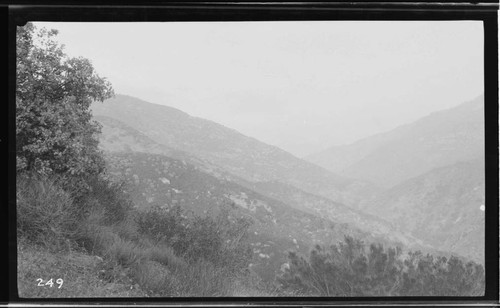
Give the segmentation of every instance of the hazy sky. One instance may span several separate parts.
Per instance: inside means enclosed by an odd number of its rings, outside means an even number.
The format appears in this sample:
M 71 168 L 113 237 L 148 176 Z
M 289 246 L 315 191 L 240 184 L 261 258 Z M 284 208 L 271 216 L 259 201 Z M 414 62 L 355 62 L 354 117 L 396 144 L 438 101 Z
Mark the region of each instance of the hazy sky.
M 41 23 L 37 25 L 60 30 L 58 40 L 66 46 L 66 53 L 71 56 L 82 56 L 90 59 L 99 74 L 109 79 L 117 93 L 131 95 L 150 102 L 175 107 L 192 115 L 212 120 L 270 144 L 278 146 L 300 157 L 334 145 L 350 143 L 367 136 L 413 121 L 434 111 L 452 107 L 477 96 L 483 92 L 483 28 L 481 22 L 471 21 L 380 22 L 302 21 L 296 22 L 132 23 Z

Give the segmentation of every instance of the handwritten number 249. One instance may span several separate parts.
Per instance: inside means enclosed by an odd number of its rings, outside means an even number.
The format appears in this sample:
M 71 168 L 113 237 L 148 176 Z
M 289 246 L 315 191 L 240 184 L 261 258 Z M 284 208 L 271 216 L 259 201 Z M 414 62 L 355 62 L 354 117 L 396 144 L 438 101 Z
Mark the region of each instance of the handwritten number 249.
M 44 283 L 44 280 L 40 278 L 37 279 L 38 283 L 38 286 L 44 287 L 42 286 L 48 286 L 53 287 L 54 285 L 53 279 L 52 278 Z M 63 284 L 63 279 L 59 278 L 56 280 L 56 284 L 60 285 L 57 287 L 60 288 L 61 288 Z

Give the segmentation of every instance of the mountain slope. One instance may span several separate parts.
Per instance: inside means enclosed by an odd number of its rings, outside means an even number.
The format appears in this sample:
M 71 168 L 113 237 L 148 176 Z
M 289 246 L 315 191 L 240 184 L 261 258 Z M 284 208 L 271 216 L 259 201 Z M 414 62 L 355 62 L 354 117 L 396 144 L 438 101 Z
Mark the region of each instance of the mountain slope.
M 243 135 L 234 130 L 210 121 L 190 116 L 182 111 L 170 107 L 148 103 L 129 96 L 118 95 L 114 98 L 106 101 L 102 104 L 98 103 L 91 106 L 95 116 L 104 116 L 118 120 L 124 123 L 158 143 L 173 149 L 189 153 L 222 168 L 229 173 L 251 182 L 279 180 L 314 194 L 322 195 L 333 200 L 348 203 L 355 203 L 362 199 L 364 195 L 370 195 L 377 190 L 374 186 L 364 182 L 338 176 L 326 170 L 311 163 L 306 162 L 276 147 L 262 143 L 255 139 Z
M 335 202 L 323 197 L 310 194 L 292 186 L 277 182 L 261 182 L 253 184 L 252 189 L 262 194 L 279 200 L 294 208 L 328 219 L 334 222 L 356 227 L 366 231 L 375 236 L 383 239 L 401 243 L 406 246 L 416 249 L 430 249 L 431 247 L 408 234 L 404 234 L 394 227 L 388 222 L 380 217 L 357 210 L 340 203 Z
M 433 113 L 410 124 L 401 126 L 391 131 L 366 138 L 347 146 L 336 146 L 321 152 L 309 156 L 305 159 L 338 174 L 349 177 L 363 179 L 384 187 L 391 187 L 403 181 L 422 174 L 435 168 L 462 161 L 484 157 L 484 95 L 450 109 Z
M 405 231 L 433 246 L 468 257 L 478 262 L 484 263 L 484 225 L 485 187 L 484 160 L 475 160 L 473 161 L 456 163 L 452 165 L 435 169 L 425 174 L 406 181 L 381 194 L 375 198 L 361 203 L 361 209 L 390 221 L 400 230 Z
M 405 247 L 399 242 L 387 240 L 382 236 L 372 236 L 370 233 L 344 223 L 339 223 L 293 208 L 282 202 L 268 197 L 230 181 L 215 177 L 184 161 L 170 158 L 166 156 L 136 152 L 124 153 L 108 153 L 106 159 L 111 174 L 125 180 L 129 184 L 128 192 L 137 208 L 144 209 L 154 205 L 169 208 L 177 204 L 188 213 L 192 212 L 197 215 L 211 215 L 217 213 L 223 206 L 233 206 L 233 215 L 250 218 L 253 222 L 251 229 L 251 239 L 254 250 L 254 269 L 264 279 L 272 279 L 285 261 L 288 250 L 296 250 L 306 254 L 315 243 L 331 244 L 343 239 L 344 235 L 351 235 L 369 242 L 374 241 Z
M 386 212 L 376 210 L 370 205 L 379 204 L 381 209 L 393 201 L 384 199 L 385 193 L 376 198 L 375 189 L 371 190 L 364 183 L 338 177 L 322 169 L 303 162 L 289 154 L 211 122 L 191 117 L 175 109 L 146 103 L 130 97 L 131 101 L 122 106 L 111 106 L 109 110 L 98 109 L 96 119 L 104 126 L 100 146 L 114 157 L 128 155 L 127 163 L 130 167 L 113 169 L 128 178 L 137 188 L 134 194 L 137 205 L 146 206 L 153 203 L 168 204 L 181 204 L 185 208 L 205 215 L 206 204 L 214 204 L 216 208 L 221 204 L 232 202 L 246 210 L 259 208 L 256 204 L 266 204 L 263 209 L 276 207 L 281 214 L 281 219 L 265 215 L 257 219 L 261 223 L 255 232 L 260 233 L 258 243 L 271 242 L 265 249 L 282 251 L 295 247 L 292 236 L 301 248 L 317 241 L 337 239 L 353 232 L 360 238 L 402 245 L 412 249 L 421 249 L 428 252 L 449 250 L 461 252 L 450 245 L 430 241 L 425 235 L 403 228 L 395 222 L 412 217 L 384 217 Z M 357 201 L 364 210 L 371 211 L 371 215 L 332 200 L 333 196 L 353 202 L 347 197 L 358 190 Z M 198 139 L 218 131 L 220 139 L 203 150 L 204 143 Z M 168 166 L 177 166 L 176 172 L 160 175 L 162 168 L 156 161 L 162 161 Z M 174 174 L 182 174 L 183 189 L 172 185 Z M 319 231 L 314 227 L 332 224 L 335 231 Z M 149 118 L 162 113 L 170 117 L 166 122 Z M 248 163 L 235 172 L 239 158 Z M 281 258 L 269 257 L 275 269 Z M 149 128 L 165 129 L 165 134 L 157 134 Z M 122 122 L 128 119 L 135 123 L 136 128 Z M 322 197 L 318 191 L 318 187 L 327 191 Z M 254 145 L 243 150 L 241 146 L 247 143 Z M 161 143 L 160 139 L 166 142 L 170 139 L 174 140 L 168 145 Z M 268 269 L 267 265 L 259 269 L 264 273 Z M 304 169 L 291 168 L 296 163 Z M 238 148 L 226 148 L 228 143 Z M 263 250 L 258 254 L 271 255 Z M 245 176 L 246 169 L 253 175 Z M 257 230 L 268 230 L 263 235 Z M 455 194 L 449 194 L 447 198 L 454 198 Z M 115 100 L 116 105 L 124 102 Z M 230 140 L 224 144 L 226 136 Z M 255 217 L 258 211 L 250 215 Z M 308 217 L 300 223 L 302 217 Z
M 99 138 L 99 147 L 106 152 L 117 153 L 123 153 L 140 152 L 144 153 L 165 155 L 169 157 L 185 161 L 190 164 L 194 165 L 211 174 L 219 177 L 224 171 L 206 160 L 200 159 L 186 152 L 177 150 L 156 142 L 145 135 L 122 122 L 113 118 L 105 116 L 94 116 L 94 119 L 102 126 L 102 132 Z M 229 179 L 229 174 L 224 175 Z
M 337 202 L 305 192 L 293 186 L 276 181 L 268 182 L 250 182 L 230 174 L 214 165 L 209 165 L 206 161 L 200 160 L 184 152 L 174 150 L 153 141 L 146 136 L 117 120 L 101 116 L 96 117 L 103 127 L 100 143 L 101 148 L 109 153 L 125 153 L 140 152 L 150 154 L 160 154 L 177 159 L 193 166 L 197 171 L 205 173 L 226 183 L 230 182 L 258 193 L 263 196 L 279 201 L 291 207 L 314 215 L 318 217 L 323 217 L 335 223 L 341 224 L 351 228 L 357 228 L 378 237 L 382 240 L 387 240 L 402 243 L 407 246 L 415 248 L 423 248 L 424 243 L 406 234 L 402 234 L 387 222 L 376 216 L 367 214 Z

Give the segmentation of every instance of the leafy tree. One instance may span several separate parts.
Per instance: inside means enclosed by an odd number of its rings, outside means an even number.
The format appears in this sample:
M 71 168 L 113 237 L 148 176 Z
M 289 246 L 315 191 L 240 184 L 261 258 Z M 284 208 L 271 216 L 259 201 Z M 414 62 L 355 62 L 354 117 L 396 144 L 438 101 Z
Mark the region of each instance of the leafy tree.
M 92 118 L 90 106 L 93 101 L 102 101 L 113 96 L 112 86 L 107 81 L 96 74 L 90 60 L 83 58 L 70 58 L 64 52 L 63 47 L 54 40 L 58 30 L 36 29 L 33 24 L 29 23 L 17 29 L 16 90 L 16 159 L 18 172 L 29 171 L 44 175 L 57 174 L 65 174 L 77 177 L 100 174 L 103 170 L 104 164 L 102 156 L 98 149 L 98 141 L 97 136 L 100 132 L 100 127 Z

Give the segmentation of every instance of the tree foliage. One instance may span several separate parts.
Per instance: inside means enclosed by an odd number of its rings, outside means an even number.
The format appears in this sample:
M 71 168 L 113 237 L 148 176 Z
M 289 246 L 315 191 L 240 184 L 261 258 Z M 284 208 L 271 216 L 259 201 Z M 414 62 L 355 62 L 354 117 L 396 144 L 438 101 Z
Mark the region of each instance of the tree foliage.
M 344 242 L 333 245 L 327 249 L 317 245 L 312 251 L 308 260 L 290 251 L 288 265 L 277 279 L 283 291 L 291 294 L 346 297 L 358 296 L 479 296 L 483 294 L 485 284 L 483 267 L 473 262 L 464 262 L 456 257 L 435 257 L 429 254 L 424 255 L 420 252 L 410 252 L 404 256 L 400 248 L 392 248 L 384 249 L 382 245 L 371 244 L 367 247 L 364 243 L 351 237 L 345 237 Z
M 16 88 L 16 159 L 18 172 L 29 171 L 44 175 L 57 174 L 65 174 L 80 176 L 99 174 L 103 170 L 104 162 L 98 148 L 97 134 L 100 133 L 100 126 L 94 122 L 89 108 L 92 102 L 104 100 L 113 96 L 112 86 L 105 79 L 98 76 L 89 60 L 84 58 L 70 58 L 64 52 L 63 47 L 54 40 L 57 30 L 36 29 L 33 24 L 29 23 L 17 29 Z

